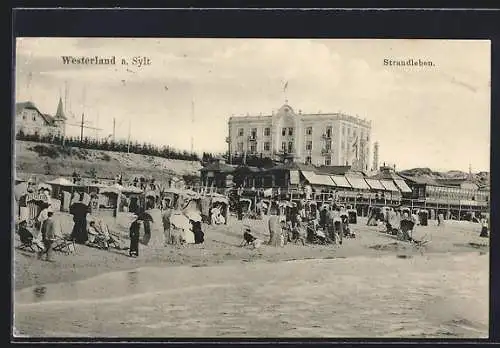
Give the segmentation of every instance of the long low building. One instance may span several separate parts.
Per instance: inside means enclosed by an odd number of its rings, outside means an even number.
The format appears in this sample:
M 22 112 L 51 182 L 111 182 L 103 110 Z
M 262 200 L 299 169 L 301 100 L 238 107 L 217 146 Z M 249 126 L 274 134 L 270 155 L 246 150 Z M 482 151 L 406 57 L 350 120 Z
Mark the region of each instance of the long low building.
M 234 187 L 238 187 L 250 192 L 260 192 L 270 188 L 282 194 L 286 192 L 301 195 L 306 187 L 310 186 L 315 199 L 322 200 L 330 200 L 333 194 L 355 204 L 371 204 L 375 202 L 382 205 L 397 205 L 401 204 L 423 208 L 442 209 L 456 209 L 460 212 L 469 210 L 484 211 L 488 210 L 489 192 L 485 190 L 474 189 L 473 185 L 462 187 L 449 186 L 430 179 L 402 176 L 398 174 L 391 167 L 381 167 L 376 175 L 369 176 L 364 172 L 352 170 L 350 166 L 321 167 L 291 162 L 264 169 L 246 166 L 232 166 L 220 161 L 211 164 L 201 169 L 201 185 L 205 187 L 214 187 L 224 190 Z
M 210 187 L 227 188 L 234 186 L 259 189 L 264 188 L 297 189 L 309 185 L 316 191 L 330 191 L 340 190 L 395 193 L 393 194 L 411 193 L 412 191 L 403 178 L 397 176 L 391 177 L 368 177 L 364 172 L 351 170 L 351 166 L 319 167 L 291 162 L 265 169 L 246 166 L 232 166 L 221 161 L 217 161 L 201 169 L 201 185 Z

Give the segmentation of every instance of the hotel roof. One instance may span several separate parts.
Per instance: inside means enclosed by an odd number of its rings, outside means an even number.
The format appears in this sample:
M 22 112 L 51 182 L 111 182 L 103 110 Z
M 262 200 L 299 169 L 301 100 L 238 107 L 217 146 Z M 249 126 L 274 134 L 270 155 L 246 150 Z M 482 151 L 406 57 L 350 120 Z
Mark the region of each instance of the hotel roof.
M 330 112 L 324 113 L 320 112 L 314 113 L 303 113 L 300 109 L 297 114 L 290 105 L 285 104 L 280 108 L 278 112 L 273 112 L 270 116 L 269 114 L 265 115 L 251 115 L 249 114 L 245 115 L 237 116 L 233 114 L 229 119 L 229 122 L 236 122 L 246 120 L 266 120 L 272 117 L 283 110 L 286 112 L 291 111 L 292 114 L 305 118 L 313 116 L 336 117 L 342 120 L 360 123 L 364 125 L 371 125 L 371 120 L 362 119 L 358 116 L 349 115 L 341 112 Z

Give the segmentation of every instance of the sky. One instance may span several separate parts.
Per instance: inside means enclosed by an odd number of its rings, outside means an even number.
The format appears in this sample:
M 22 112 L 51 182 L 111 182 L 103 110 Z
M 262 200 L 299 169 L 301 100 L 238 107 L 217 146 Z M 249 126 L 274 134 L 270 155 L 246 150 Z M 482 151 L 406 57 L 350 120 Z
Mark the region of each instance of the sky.
M 340 111 L 372 121 L 372 141 L 379 142 L 379 162 L 395 164 L 399 170 L 425 166 L 435 170 L 458 170 L 489 171 L 490 145 L 490 42 L 457 40 L 370 40 L 243 39 L 56 38 L 18 38 L 16 43 L 15 92 L 16 102 L 32 100 L 43 113 L 55 114 L 59 98 L 68 95 L 69 124 L 78 124 L 84 112 L 89 126 L 101 128 L 99 132 L 87 128 L 86 135 L 103 137 L 112 134 L 114 118 L 116 122 L 116 138 L 127 139 L 130 124 L 131 139 L 190 151 L 192 136 L 195 151 L 225 152 L 229 116 L 268 114 L 280 108 L 287 99 L 292 109 L 308 113 Z M 91 57 L 116 57 L 118 65 L 66 65 L 60 56 Z M 405 67 L 384 65 L 384 59 L 406 60 L 411 58 L 434 62 L 432 67 Z M 120 65 L 122 57 L 130 62 L 133 57 L 149 57 L 151 64 L 144 67 Z M 79 127 L 67 126 L 67 135 L 79 135 Z M 286 96 L 282 89 L 287 81 Z

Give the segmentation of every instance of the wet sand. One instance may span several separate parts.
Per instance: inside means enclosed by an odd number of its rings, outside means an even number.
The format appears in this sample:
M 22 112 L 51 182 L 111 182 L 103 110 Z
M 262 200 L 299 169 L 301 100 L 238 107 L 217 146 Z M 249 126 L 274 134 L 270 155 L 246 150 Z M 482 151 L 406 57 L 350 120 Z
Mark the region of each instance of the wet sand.
M 129 258 L 124 250 L 101 250 L 78 244 L 75 254 L 67 255 L 56 253 L 54 263 L 37 260 L 35 254 L 15 249 L 14 256 L 15 277 L 14 282 L 15 290 L 52 283 L 76 281 L 115 271 L 124 271 L 144 267 L 170 267 L 179 266 L 204 267 L 222 264 L 238 264 L 258 261 L 271 262 L 312 259 L 324 259 L 349 258 L 357 256 L 378 257 L 392 255 L 402 258 L 410 258 L 414 255 L 441 253 L 456 253 L 473 252 L 483 254 L 489 251 L 489 239 L 479 237 L 480 225 L 467 222 L 448 221 L 444 226 L 437 226 L 436 221 L 430 221 L 429 226 L 417 226 L 413 237 L 418 240 L 431 240 L 424 249 L 418 249 L 408 243 L 397 241 L 394 237 L 381 232 L 385 228 L 366 226 L 366 219 L 360 218 L 357 224 L 350 226 L 357 234 L 356 239 L 345 239 L 342 246 L 297 245 L 289 244 L 281 248 L 266 246 L 256 250 L 239 247 L 242 239 L 243 224 L 252 225 L 252 234 L 266 241 L 269 237 L 266 220 L 250 220 L 238 221 L 232 216 L 228 225 L 211 226 L 203 225 L 206 242 L 202 245 L 191 245 L 180 248 L 171 247 L 155 248 L 141 245 L 139 258 Z M 115 223 L 113 219 L 108 220 L 110 228 L 120 234 L 124 246 L 128 246 L 128 221 L 125 215 L 119 215 Z M 57 213 L 57 217 L 61 222 L 65 232 L 71 230 L 72 225 L 71 216 Z M 20 244 L 16 236 L 15 245 Z
M 202 268 L 182 266 L 168 268 L 146 267 L 130 271 L 114 272 L 75 282 L 68 282 L 23 289 L 15 293 L 15 307 L 14 326 L 16 336 L 44 337 L 317 337 L 484 338 L 488 337 L 489 307 L 488 287 L 489 277 L 488 256 L 465 252 L 456 254 L 436 253 L 401 259 L 392 255 L 377 257 L 356 256 L 343 259 L 315 260 L 303 260 L 275 263 L 260 261 L 242 264 L 225 264 Z

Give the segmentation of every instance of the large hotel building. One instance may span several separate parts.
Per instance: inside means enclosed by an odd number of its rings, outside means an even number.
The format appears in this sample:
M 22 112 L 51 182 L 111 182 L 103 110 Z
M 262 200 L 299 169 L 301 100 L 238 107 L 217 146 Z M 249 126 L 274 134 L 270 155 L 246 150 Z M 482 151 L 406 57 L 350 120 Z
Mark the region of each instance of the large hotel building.
M 371 135 L 371 122 L 360 118 L 340 113 L 329 113 L 303 114 L 300 110 L 296 112 L 286 103 L 276 112 L 271 115 L 247 116 L 234 116 L 229 118 L 229 134 L 228 141 L 231 156 L 252 155 L 260 155 L 274 159 L 293 158 L 296 162 L 316 165 L 335 166 L 349 165 L 360 170 L 369 170 L 369 154 Z

